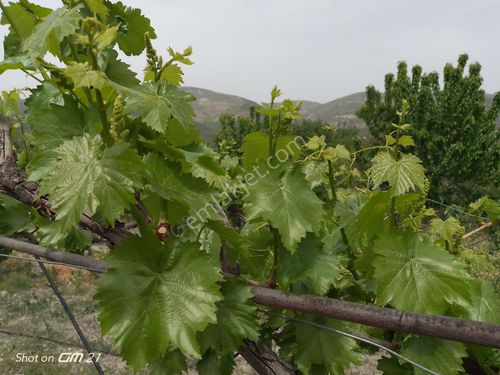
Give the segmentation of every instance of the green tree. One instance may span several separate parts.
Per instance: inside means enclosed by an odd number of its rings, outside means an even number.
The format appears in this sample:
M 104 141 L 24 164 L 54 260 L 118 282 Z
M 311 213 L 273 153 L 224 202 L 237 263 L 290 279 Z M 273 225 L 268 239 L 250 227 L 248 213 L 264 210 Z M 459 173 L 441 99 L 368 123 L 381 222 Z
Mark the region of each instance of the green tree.
M 500 133 L 495 123 L 500 110 L 500 93 L 496 94 L 490 107 L 485 104 L 485 93 L 482 87 L 481 65 L 477 63 L 470 64 L 466 73 L 468 55 L 459 56 L 457 65 L 448 64 L 444 67 L 441 85 L 438 73 L 434 72 L 423 74 L 420 65 L 413 66 L 410 77 L 406 62 L 399 62 L 396 76 L 390 73 L 385 76 L 385 88 L 383 94 L 370 85 L 366 88 L 367 99 L 357 115 L 365 121 L 372 135 L 379 141 L 384 139 L 385 134 L 389 133 L 393 123 L 397 121 L 398 115 L 403 100 L 407 100 L 410 106 L 405 121 L 412 124 L 410 132 L 414 140 L 417 155 L 421 158 L 431 182 L 430 194 L 432 198 L 463 205 L 485 194 L 498 196 L 500 183 L 499 163 L 500 157 Z
M 265 125 L 261 120 L 260 114 L 256 111 L 254 107 L 251 107 L 249 111 L 249 116 L 237 116 L 230 114 L 222 114 L 219 119 L 221 129 L 215 134 L 214 141 L 216 147 L 219 152 L 233 154 L 237 152 L 243 144 L 243 140 L 245 136 L 253 132 L 263 129 Z

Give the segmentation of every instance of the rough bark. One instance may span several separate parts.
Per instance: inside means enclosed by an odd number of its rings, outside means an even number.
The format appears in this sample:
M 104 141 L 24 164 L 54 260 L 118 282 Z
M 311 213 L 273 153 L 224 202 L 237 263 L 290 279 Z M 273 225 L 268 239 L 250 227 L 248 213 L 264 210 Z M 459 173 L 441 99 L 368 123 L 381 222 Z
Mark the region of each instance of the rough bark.
M 415 334 L 462 342 L 475 344 L 497 348 L 500 348 L 500 325 L 437 315 L 420 314 L 387 308 L 310 295 L 298 295 L 277 290 L 260 287 L 252 287 L 255 297 L 255 302 L 262 305 L 307 313 L 371 326 L 389 330 Z
M 253 342 L 247 340 L 244 346 L 239 350 L 239 354 L 261 375 L 293 375 L 297 374 L 291 366 L 285 362 L 273 351 L 266 345 L 261 342 Z

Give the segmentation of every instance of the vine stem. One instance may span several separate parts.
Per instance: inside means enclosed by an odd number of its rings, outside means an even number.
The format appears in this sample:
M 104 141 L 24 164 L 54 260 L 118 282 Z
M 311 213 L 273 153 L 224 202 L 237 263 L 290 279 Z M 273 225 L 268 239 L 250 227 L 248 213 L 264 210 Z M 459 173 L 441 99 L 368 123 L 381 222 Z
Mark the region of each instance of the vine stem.
M 104 142 L 109 146 L 113 143 L 109 128 L 109 124 L 107 116 L 107 111 L 101 91 L 95 88 L 96 97 L 96 101 L 95 106 L 99 113 L 100 118 L 102 123 L 102 130 Z M 100 70 L 97 60 L 97 58 L 94 52 L 90 46 L 89 46 L 87 50 L 93 69 Z
M 271 268 L 268 279 L 268 285 L 275 288 L 276 284 L 277 275 L 279 260 L 279 256 L 278 252 L 279 248 L 279 233 L 277 229 L 271 226 L 271 230 L 273 235 L 273 260 Z M 276 141 L 276 137 L 273 126 L 273 116 L 272 113 L 269 117 L 269 157 L 275 157 Z M 270 106 L 271 110 L 274 106 L 274 101 L 275 99 L 273 95 L 271 95 L 271 99 Z
M 331 191 L 332 197 L 332 201 L 331 199 L 332 205 L 333 206 L 334 206 L 337 200 L 336 193 L 334 178 L 334 174 L 332 161 L 331 160 L 327 160 L 328 168 L 328 177 Z
M 25 69 L 19 69 L 22 71 L 27 75 L 40 83 L 43 83 L 44 81 L 39 79 L 39 78 L 32 74 L 28 71 Z
M 352 248 L 350 245 L 344 228 L 340 228 L 340 230 L 342 241 L 347 246 L 347 250 L 349 255 L 349 261 L 348 268 L 351 273 L 356 280 L 360 278 L 355 268 L 354 263 L 354 253 Z M 332 196 L 331 203 L 332 208 L 332 212 L 334 211 L 334 207 L 337 200 L 336 193 L 334 177 L 333 164 L 331 160 L 327 160 L 328 168 L 328 177 Z
M 268 280 L 268 285 L 275 288 L 276 284 L 277 274 L 279 262 L 279 257 L 278 253 L 279 249 L 279 234 L 277 229 L 273 227 L 272 229 L 273 237 L 273 260 Z

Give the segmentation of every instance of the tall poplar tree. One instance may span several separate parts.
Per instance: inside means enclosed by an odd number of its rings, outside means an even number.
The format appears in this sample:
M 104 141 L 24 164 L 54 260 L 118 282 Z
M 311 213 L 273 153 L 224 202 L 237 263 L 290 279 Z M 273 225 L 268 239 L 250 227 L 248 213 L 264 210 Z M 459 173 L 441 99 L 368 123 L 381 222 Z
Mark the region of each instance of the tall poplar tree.
M 367 99 L 357 115 L 364 120 L 373 136 L 380 141 L 389 132 L 393 123 L 397 123 L 398 114 L 404 98 L 409 102 L 410 108 L 405 121 L 413 126 L 410 131 L 415 144 L 415 151 L 422 160 L 431 183 L 430 197 L 452 203 L 465 204 L 484 194 L 498 196 L 500 183 L 499 163 L 500 157 L 500 132 L 495 122 L 498 117 L 500 108 L 500 93 L 495 94 L 491 106 L 487 105 L 484 91 L 482 87 L 481 65 L 477 62 L 467 65 L 468 55 L 464 54 L 459 56 L 457 65 L 446 64 L 443 70 L 442 84 L 438 72 L 424 73 L 419 65 L 413 67 L 410 75 L 405 61 L 398 64 L 396 77 L 390 73 L 385 76 L 385 93 L 378 92 L 373 85 L 366 88 Z

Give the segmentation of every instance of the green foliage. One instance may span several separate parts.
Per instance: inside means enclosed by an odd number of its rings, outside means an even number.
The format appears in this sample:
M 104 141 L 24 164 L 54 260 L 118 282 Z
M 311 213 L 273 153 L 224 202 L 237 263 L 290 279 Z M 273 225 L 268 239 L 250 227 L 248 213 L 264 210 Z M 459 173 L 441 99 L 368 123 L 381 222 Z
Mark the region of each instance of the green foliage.
M 156 37 L 154 30 L 150 24 L 150 20 L 142 14 L 140 9 L 127 7 L 121 2 L 114 3 L 106 2 L 104 7 L 100 5 L 100 13 L 103 14 L 109 13 L 108 18 L 113 26 L 116 22 L 119 27 L 119 34 L 117 41 L 120 48 L 126 55 L 137 55 L 141 54 L 145 47 L 144 36 L 146 32 L 152 38 Z M 108 7 L 109 12 L 103 8 Z M 95 0 L 91 1 L 95 4 Z
M 410 77 L 406 62 L 399 62 L 396 75 L 386 74 L 384 92 L 380 93 L 372 85 L 366 88 L 367 100 L 357 115 L 365 121 L 372 135 L 379 141 L 383 141 L 385 136 L 392 130 L 392 124 L 397 122 L 398 114 L 402 101 L 407 100 L 410 108 L 404 120 L 413 125 L 409 130 L 412 140 L 405 137 L 403 146 L 412 148 L 412 142 L 417 146 L 413 149 L 421 160 L 431 181 L 430 195 L 433 199 L 461 205 L 488 193 L 498 197 L 500 145 L 500 133 L 495 123 L 500 110 L 500 95 L 497 93 L 490 108 L 485 105 L 485 94 L 482 87 L 481 67 L 479 63 L 471 63 L 466 74 L 468 55 L 460 55 L 456 66 L 448 64 L 444 67 L 441 87 L 438 73 L 422 73 L 422 69 L 419 65 L 413 66 Z
M 471 306 L 469 308 L 470 314 L 470 318 L 474 320 L 493 323 L 496 324 L 500 324 L 500 297 L 495 294 L 493 287 L 490 283 L 484 282 L 475 282 L 475 292 L 472 296 Z
M 410 154 L 404 154 L 397 160 L 388 152 L 380 152 L 372 160 L 372 166 L 368 171 L 370 181 L 375 188 L 381 186 L 383 182 L 388 182 L 394 195 L 402 195 L 410 191 L 419 190 L 424 190 L 425 175 L 419 159 L 415 156 Z
M 155 360 L 149 367 L 149 375 L 164 375 L 162 374 L 180 375 L 187 369 L 187 365 L 186 360 L 183 354 L 178 350 L 174 350 L 168 352 L 159 359 Z
M 51 194 L 50 204 L 58 213 L 56 219 L 60 220 L 61 228 L 63 232 L 68 230 L 78 222 L 85 209 L 92 215 L 98 211 L 111 224 L 122 215 L 123 211 L 135 202 L 133 188 L 140 186 L 142 163 L 137 154 L 125 143 L 119 143 L 109 148 L 102 150 L 102 142 L 99 136 L 92 138 L 87 135 L 64 143 L 55 150 L 54 157 L 42 172 L 38 175 L 43 181 L 40 187 L 40 194 Z
M 230 375 L 233 373 L 234 361 L 232 355 L 226 355 L 219 358 L 215 351 L 210 350 L 206 352 L 201 361 L 198 362 L 196 367 L 199 375 Z
M 259 131 L 248 134 L 244 137 L 242 145 L 240 149 L 242 153 L 241 159 L 244 167 L 250 167 L 256 164 L 261 164 L 269 159 L 270 155 L 269 150 L 269 137 L 264 131 Z M 296 158 L 297 155 L 293 155 L 293 151 L 297 152 L 297 147 L 292 136 L 278 136 L 276 142 L 276 151 L 281 150 L 286 153 L 288 158 Z
M 361 364 L 361 357 L 355 341 L 349 338 L 303 324 L 296 324 L 294 328 L 294 335 L 296 339 L 296 345 L 293 349 L 295 356 L 295 361 L 299 370 L 305 374 L 312 374 L 311 369 L 317 365 L 321 368 L 324 368 L 328 374 L 337 375 L 344 374 L 344 371 L 353 364 Z M 324 319 L 307 317 L 305 320 L 318 324 L 322 324 L 332 329 L 345 329 L 341 323 L 334 321 L 327 321 Z
M 374 277 L 377 282 L 377 302 L 382 305 L 390 303 L 398 309 L 439 314 L 443 314 L 451 304 L 456 304 L 466 305 L 470 298 L 469 292 L 471 288 L 466 281 L 469 277 L 465 270 L 465 266 L 456 261 L 454 257 L 435 245 L 428 239 L 420 239 L 418 235 L 410 234 L 384 237 L 375 242 L 374 251 L 377 256 L 373 263 L 375 269 Z
M 267 220 L 279 230 L 283 244 L 292 254 L 296 250 L 301 238 L 305 237 L 306 233 L 318 230 L 321 224 L 321 218 L 322 202 L 309 190 L 308 183 L 299 169 L 281 168 L 269 171 L 267 178 L 262 178 L 248 188 L 249 192 L 248 196 L 244 198 L 245 202 L 245 209 L 248 221 L 257 220 Z
M 79 5 L 70 9 L 64 8 L 60 8 L 50 13 L 35 27 L 33 31 L 26 39 L 23 43 L 22 48 L 23 52 L 27 53 L 31 56 L 39 55 L 43 57 L 47 51 L 57 56 L 61 54 L 60 44 L 65 37 L 73 33 L 77 28 L 82 17 L 79 11 L 82 7 Z
M 232 353 L 239 348 L 244 339 L 258 340 L 259 334 L 259 326 L 257 323 L 256 311 L 256 306 L 250 302 L 253 295 L 249 287 L 237 280 L 228 280 L 221 286 L 221 292 L 224 296 L 224 300 L 217 303 L 217 324 L 212 324 L 199 336 L 199 340 L 203 353 L 212 348 L 220 356 L 225 356 Z
M 192 123 L 192 118 L 194 113 L 188 103 L 191 99 L 190 95 L 179 91 L 168 86 L 158 84 L 158 87 L 148 85 L 132 88 L 116 85 L 119 91 L 122 92 L 126 99 L 125 110 L 127 114 L 134 116 L 140 115 L 143 121 L 152 129 L 165 134 L 166 128 L 171 118 L 175 118 L 183 126 L 187 126 Z M 160 90 L 161 94 L 156 91 Z
M 117 345 L 121 346 L 121 354 L 128 363 L 136 369 L 140 368 L 164 355 L 168 351 L 178 347 L 185 355 L 201 356 L 199 345 L 196 341 L 196 333 L 204 330 L 208 324 L 216 322 L 216 302 L 222 299 L 217 283 L 220 279 L 214 260 L 199 250 L 199 245 L 172 240 L 163 244 L 151 234 L 147 235 L 143 233 L 143 237 L 137 237 L 124 241 L 107 259 L 112 268 L 98 280 L 99 287 L 96 298 L 99 302 L 101 328 L 103 332 L 112 334 Z
M 248 117 L 240 116 L 236 117 L 232 115 L 224 114 L 219 117 L 220 129 L 214 136 L 214 142 L 219 152 L 232 155 L 238 153 L 243 144 L 244 138 L 249 134 L 257 131 L 263 129 L 265 125 L 262 122 L 259 114 L 255 110 L 255 108 L 250 108 L 250 112 Z
M 464 231 L 458 220 L 453 217 L 450 217 L 443 221 L 441 218 L 435 218 L 430 221 L 430 230 L 433 235 L 438 238 L 449 242 L 453 241 L 454 237 L 460 233 Z
M 65 69 L 64 73 L 73 83 L 75 89 L 82 87 L 87 88 L 95 88 L 101 90 L 106 83 L 106 76 L 104 72 L 90 69 L 89 65 L 84 63 L 73 63 Z
M 12 198 L 4 194 L 0 193 L 0 234 L 9 236 L 24 229 L 30 225 L 32 215 L 31 211 L 27 206 Z
M 309 284 L 308 290 L 317 295 L 323 295 L 327 293 L 332 285 L 336 285 L 339 280 L 348 260 L 347 256 L 341 253 L 328 253 L 324 250 L 319 238 L 310 235 L 301 242 L 297 251 L 292 255 L 280 254 L 281 264 L 278 273 L 278 281 L 283 287 L 287 287 L 299 281 Z
M 431 76 L 417 76 L 418 87 L 407 90 L 404 70 L 395 83 L 388 78 L 384 105 L 373 90 L 363 111 L 374 134 L 380 130 L 380 145 L 363 148 L 354 130 L 326 128 L 322 123 L 299 122 L 301 104 L 281 97 L 280 89 L 273 87 L 269 102 L 251 110 L 249 118 L 221 117 L 222 129 L 216 138 L 218 152 L 201 142 L 200 132 L 193 123 L 192 95 L 178 89 L 183 79 L 182 66 L 192 64 L 190 46 L 179 52 L 169 48 L 163 57 L 153 48 L 154 30 L 140 10 L 106 0 L 64 1 L 62 8 L 52 11 L 23 0 L 5 6 L 1 24 L 9 24 L 0 71 L 24 70 L 40 83 L 33 89 L 1 93 L 0 112 L 10 134 L 20 170 L 15 170 L 16 190 L 0 196 L 0 234 L 29 237 L 48 247 L 82 253 L 96 240 L 110 246 L 110 269 L 99 278 L 96 297 L 103 334 L 110 334 L 133 371 L 145 368 L 152 374 L 181 374 L 194 357 L 199 375 L 230 375 L 236 352 L 249 341 L 259 341 L 276 350 L 297 370 L 304 374 L 340 374 L 361 361 L 360 349 L 352 339 L 337 335 L 328 329 L 347 329 L 343 323 L 316 317 L 305 317 L 305 323 L 270 316 L 271 310 L 256 307 L 250 286 L 263 284 L 285 292 L 318 295 L 432 314 L 445 314 L 498 323 L 500 304 L 494 288 L 497 256 L 463 247 L 461 236 L 466 223 L 444 215 L 439 218 L 425 205 L 428 188 L 443 192 L 452 185 L 472 190 L 471 180 L 495 171 L 491 163 L 497 141 L 490 126 L 498 111 L 498 99 L 489 111 L 483 108 L 478 68 L 474 64 L 465 78 L 459 68 L 446 68 L 446 87 L 441 90 Z M 472 355 L 484 368 L 492 369 L 496 360 L 491 350 L 397 333 L 395 340 L 402 343 L 402 353 L 443 374 L 460 372 L 464 355 Z M 471 204 L 469 216 L 486 215 L 493 224 L 498 223 L 499 205 L 493 198 L 484 197 Z M 411 365 L 383 357 L 378 367 L 391 374 L 419 373 Z M 118 55 L 140 55 L 144 50 L 146 67 L 142 81 Z M 34 207 L 27 207 L 16 194 L 36 192 Z M 472 173 L 469 155 L 484 162 Z M 43 56 L 49 52 L 57 58 L 57 65 L 48 62 Z M 429 169 L 432 186 L 424 176 L 424 166 Z M 365 151 L 378 150 L 370 162 Z M 26 96 L 24 114 L 18 100 Z M 475 140 L 464 143 L 460 133 Z M 377 331 L 378 338 L 394 333 Z
M 487 215 L 489 222 L 496 222 L 500 221 L 500 203 L 488 197 L 483 197 L 470 204 L 470 208 L 472 212 L 483 212 Z
M 403 343 L 401 350 L 401 354 L 427 368 L 441 375 L 454 375 L 462 372 L 462 358 L 467 356 L 464 344 L 447 341 L 423 337 L 408 337 Z M 414 375 L 421 375 L 428 374 L 428 372 L 415 367 Z M 439 357 L 439 361 L 434 359 Z

